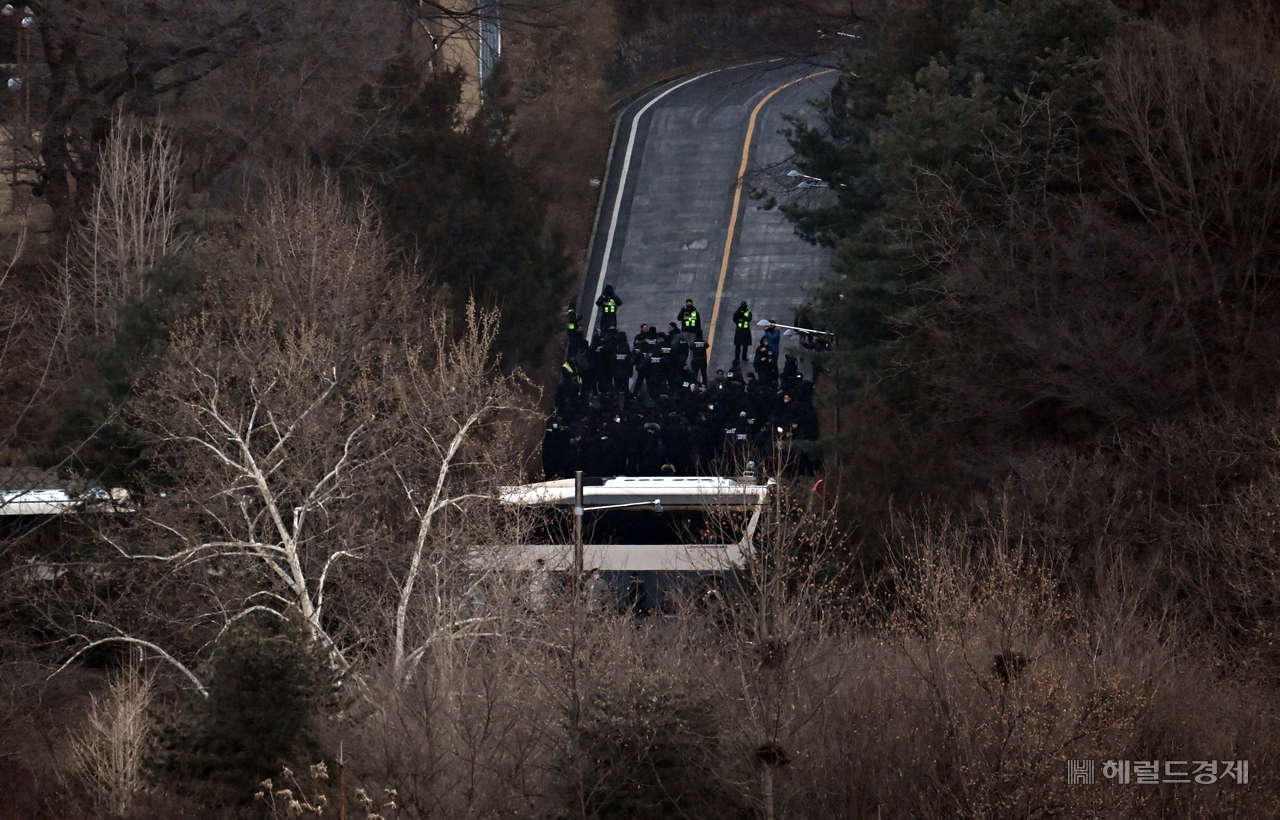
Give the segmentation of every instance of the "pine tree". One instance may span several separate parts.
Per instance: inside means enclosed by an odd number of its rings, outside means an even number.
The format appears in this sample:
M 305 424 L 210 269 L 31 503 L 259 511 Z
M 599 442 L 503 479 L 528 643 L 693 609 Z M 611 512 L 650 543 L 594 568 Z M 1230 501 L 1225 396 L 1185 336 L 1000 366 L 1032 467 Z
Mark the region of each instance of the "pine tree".
M 160 774 L 183 790 L 194 792 L 209 802 L 224 805 L 250 802 L 260 781 L 275 774 L 310 745 L 309 728 L 315 716 L 334 696 L 334 679 L 325 654 L 298 624 L 259 624 L 245 618 L 222 635 L 208 665 L 208 697 L 192 701 L 177 723 L 161 732 Z
M 556 331 L 563 297 L 571 285 L 569 263 L 557 236 L 544 236 L 545 204 L 531 175 L 513 159 L 510 90 L 501 62 L 486 84 L 483 105 L 469 121 L 459 111 L 463 75 L 459 70 L 426 79 L 410 61 L 390 63 L 376 83 L 365 90 L 358 110 L 367 123 L 360 145 L 332 147 L 324 160 L 356 190 L 370 190 L 376 198 L 387 233 L 404 255 L 417 264 L 433 294 L 447 293 L 457 316 L 461 316 L 470 294 L 483 306 L 497 307 L 503 316 L 498 348 L 524 359 L 534 359 Z

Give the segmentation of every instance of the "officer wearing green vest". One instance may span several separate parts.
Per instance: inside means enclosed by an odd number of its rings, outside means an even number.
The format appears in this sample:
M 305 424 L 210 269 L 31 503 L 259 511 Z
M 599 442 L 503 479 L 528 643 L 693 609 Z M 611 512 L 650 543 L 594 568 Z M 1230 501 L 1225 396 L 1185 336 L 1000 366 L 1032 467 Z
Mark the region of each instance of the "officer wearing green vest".
M 749 359 L 752 342 L 750 323 L 752 315 L 747 302 L 743 300 L 732 317 L 735 324 L 734 345 L 735 352 L 734 357 L 735 363 Z
M 557 387 L 555 402 L 557 409 L 563 410 L 568 408 L 577 401 L 581 392 L 581 385 L 576 368 L 572 362 L 566 360 L 561 366 L 560 381 Z
M 601 310 L 601 320 L 600 327 L 604 330 L 612 330 L 617 328 L 617 311 L 622 303 L 621 299 L 617 297 L 611 285 L 606 285 L 596 303 Z
M 692 299 L 686 299 L 685 306 L 678 312 L 677 321 L 686 341 L 691 345 L 697 339 L 702 337 L 702 330 L 699 312 L 695 307 Z
M 565 312 L 566 332 L 566 349 L 565 358 L 570 361 L 574 360 L 582 350 L 588 346 L 583 334 L 579 315 L 576 305 L 576 299 L 572 299 Z

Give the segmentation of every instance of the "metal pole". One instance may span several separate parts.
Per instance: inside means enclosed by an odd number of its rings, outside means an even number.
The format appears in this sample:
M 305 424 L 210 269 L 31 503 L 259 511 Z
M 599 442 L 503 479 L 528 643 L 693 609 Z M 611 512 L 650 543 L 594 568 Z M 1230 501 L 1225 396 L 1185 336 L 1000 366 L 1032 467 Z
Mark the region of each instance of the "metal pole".
M 337 761 L 338 767 L 338 820 L 345 820 L 345 790 L 344 773 L 346 760 L 344 756 L 343 748 L 343 744 L 340 740 L 339 752 Z
M 13 93 L 13 110 L 12 115 L 15 125 L 10 130 L 9 135 L 11 142 L 13 162 L 12 173 L 12 185 L 16 191 L 18 173 L 18 162 L 17 133 L 19 127 L 26 128 L 27 118 L 18 116 L 23 109 L 22 103 L 23 99 L 22 88 L 20 87 Z M 15 50 L 16 76 L 21 80 L 25 80 L 25 73 L 23 69 L 23 30 L 20 17 L 15 16 L 16 30 Z
M 576 470 L 575 475 L 574 540 L 574 554 L 573 575 L 574 594 L 577 595 L 577 588 L 583 573 L 584 556 L 583 535 L 582 531 L 584 510 L 583 487 L 583 474 L 581 470 Z
M 839 397 L 837 394 L 834 406 L 834 435 L 838 439 L 840 432 L 840 404 Z M 833 365 L 832 372 L 832 379 L 835 384 L 835 388 L 838 392 L 838 365 Z M 838 337 L 833 332 L 832 337 L 832 350 L 836 351 L 838 347 Z M 837 441 L 835 458 L 837 467 L 839 467 L 839 445 Z

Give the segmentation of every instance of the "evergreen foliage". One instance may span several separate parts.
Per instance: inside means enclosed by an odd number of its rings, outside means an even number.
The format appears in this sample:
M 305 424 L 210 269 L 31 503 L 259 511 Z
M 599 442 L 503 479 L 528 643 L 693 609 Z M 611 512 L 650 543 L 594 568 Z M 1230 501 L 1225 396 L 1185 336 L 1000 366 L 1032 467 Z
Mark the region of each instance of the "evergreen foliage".
M 91 475 L 104 475 L 119 486 L 134 483 L 128 468 L 135 464 L 143 445 L 139 432 L 130 427 L 121 412 L 137 386 L 164 366 L 170 333 L 178 322 L 195 315 L 200 309 L 202 291 L 207 274 L 222 262 L 215 254 L 198 247 L 161 257 L 144 275 L 145 286 L 142 297 L 129 299 L 121 308 L 120 330 L 113 336 L 83 336 L 77 341 L 74 352 L 78 373 L 63 399 L 47 460 L 54 464 L 73 453 L 72 466 Z
M 192 700 L 177 722 L 160 733 L 162 753 L 158 768 L 163 778 L 211 803 L 223 805 L 249 803 L 262 780 L 278 773 L 312 745 L 309 732 L 313 719 L 333 698 L 335 681 L 325 653 L 299 624 L 264 624 L 245 619 L 232 626 L 220 639 L 208 664 L 208 697 Z
M 723 763 L 716 712 L 711 701 L 687 697 L 660 683 L 596 696 L 587 707 L 584 722 L 576 731 L 580 769 L 571 780 L 580 778 L 582 801 L 587 817 L 633 819 L 683 817 L 716 818 L 740 816 L 742 807 L 721 778 Z M 575 786 L 565 796 L 572 817 L 578 813 L 578 792 Z
M 571 282 L 570 264 L 557 236 L 544 236 L 545 206 L 531 174 L 514 160 L 512 150 L 510 87 L 500 64 L 487 83 L 482 107 L 468 120 L 460 108 L 463 74 L 459 69 L 425 80 L 419 67 L 406 60 L 389 63 L 376 83 L 363 91 L 356 115 L 363 120 L 358 144 L 334 146 L 324 158 L 355 190 L 368 190 L 376 197 L 387 234 L 424 274 L 423 288 L 445 290 L 456 315 L 461 316 L 471 293 L 482 306 L 499 308 L 502 318 L 499 348 L 524 360 L 536 359 L 556 327 L 561 301 Z
M 887 465 L 879 490 L 899 497 L 948 491 L 926 475 L 935 456 L 903 460 L 903 446 L 938 446 L 933 434 L 895 428 L 902 411 L 921 411 L 916 419 L 935 419 L 950 409 L 970 420 L 1006 412 L 1006 408 L 943 407 L 948 397 L 932 388 L 933 337 L 922 331 L 946 305 L 952 274 L 986 238 L 1019 236 L 1023 206 L 1060 208 L 1098 191 L 1106 134 L 1101 119 L 1102 58 L 1115 36 L 1133 24 L 1110 0 L 954 0 L 942 4 L 912 0 L 884 20 L 867 52 L 850 58 L 829 99 L 818 102 L 822 123 L 811 126 L 793 119 L 791 135 L 801 171 L 829 181 L 833 195 L 826 203 L 798 202 L 783 208 L 803 236 L 833 249 L 835 276 L 817 301 L 818 320 L 841 335 L 837 371 L 846 397 L 863 407 L 868 429 L 848 431 L 844 447 L 859 450 L 858 458 Z M 1008 355 L 1004 350 L 972 350 L 989 368 Z M 1033 249 L 1049 244 L 1022 233 Z M 1057 225 L 1077 219 L 1058 212 Z M 1018 395 L 1023 405 L 1036 396 Z M 1032 268 L 1042 260 L 1023 258 Z
M 856 384 L 880 368 L 883 345 L 899 336 L 895 325 L 906 311 L 931 298 L 936 272 L 919 262 L 939 249 L 923 247 L 930 239 L 903 227 L 927 217 L 928 186 L 944 184 L 961 195 L 961 204 L 980 215 L 999 205 L 992 189 L 1004 184 L 992 159 L 1012 136 L 1042 136 L 1032 148 L 1043 156 L 1052 148 L 1097 139 L 1099 59 L 1111 36 L 1122 26 L 1122 13 L 1107 0 L 1022 0 L 1012 3 L 963 0 L 935 3 L 912 0 L 885 21 L 869 53 L 851 58 L 829 99 L 818 103 L 824 121 L 812 126 L 793 118 L 791 136 L 802 172 L 830 181 L 835 201 L 817 206 L 807 202 L 783 208 L 804 238 L 833 248 L 837 278 L 820 303 L 829 306 L 822 317 L 837 331 L 854 367 L 843 370 Z M 1024 134 L 1024 120 L 1037 103 L 1045 103 L 1053 121 L 1039 124 L 1048 136 Z M 1060 174 L 1046 181 L 1062 188 L 1093 175 L 1072 165 L 1073 175 Z
M 864 53 L 851 55 L 829 98 L 818 102 L 821 124 L 791 123 L 799 170 L 828 181 L 831 190 L 782 205 L 804 237 L 833 248 L 834 275 L 814 304 L 815 322 L 839 333 L 840 351 L 828 363 L 852 412 L 842 413 L 842 462 L 857 471 L 845 509 L 868 533 L 889 531 L 888 508 L 934 501 L 971 509 L 1013 486 L 1034 496 L 1035 465 L 1065 456 L 1113 459 L 1134 477 L 1153 475 L 1165 426 L 1209 427 L 1234 436 L 1242 418 L 1263 418 L 1280 383 L 1280 266 L 1280 184 L 1277 180 L 1280 18 L 1260 3 L 1182 18 L 1146 18 L 1108 0 L 959 0 L 943 3 L 909 0 L 881 20 Z M 1217 488 L 1222 504 L 1258 476 L 1241 475 Z M 1186 512 L 1171 494 L 1168 517 Z

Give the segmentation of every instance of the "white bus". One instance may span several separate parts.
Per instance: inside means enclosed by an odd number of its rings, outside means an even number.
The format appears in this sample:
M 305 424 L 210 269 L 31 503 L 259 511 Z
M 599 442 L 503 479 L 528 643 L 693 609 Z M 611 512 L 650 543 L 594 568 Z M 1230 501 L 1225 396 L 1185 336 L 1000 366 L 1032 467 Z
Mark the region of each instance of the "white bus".
M 525 542 L 503 560 L 513 570 L 551 575 L 582 573 L 584 584 L 605 585 L 611 597 L 636 612 L 645 613 L 661 607 L 676 594 L 685 597 L 721 588 L 748 556 L 765 501 L 775 482 L 760 483 L 753 477 L 622 477 L 583 479 L 581 509 L 577 509 L 574 478 L 501 488 L 499 499 L 505 504 L 548 511 Z M 581 552 L 579 557 L 574 518 L 581 514 Z

